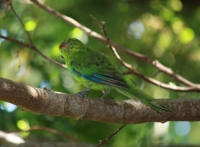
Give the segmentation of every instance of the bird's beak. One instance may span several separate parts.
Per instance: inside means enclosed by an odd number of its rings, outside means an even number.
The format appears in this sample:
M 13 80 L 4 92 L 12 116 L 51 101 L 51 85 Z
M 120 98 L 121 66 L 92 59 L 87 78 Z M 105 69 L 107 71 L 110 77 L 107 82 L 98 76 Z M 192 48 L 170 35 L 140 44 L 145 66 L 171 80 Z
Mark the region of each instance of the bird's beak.
M 62 44 L 59 45 L 59 50 L 63 49 L 62 48 Z
M 65 43 L 67 42 L 64 42 L 60 44 L 59 47 L 60 51 L 62 48 L 65 48 L 67 44 Z

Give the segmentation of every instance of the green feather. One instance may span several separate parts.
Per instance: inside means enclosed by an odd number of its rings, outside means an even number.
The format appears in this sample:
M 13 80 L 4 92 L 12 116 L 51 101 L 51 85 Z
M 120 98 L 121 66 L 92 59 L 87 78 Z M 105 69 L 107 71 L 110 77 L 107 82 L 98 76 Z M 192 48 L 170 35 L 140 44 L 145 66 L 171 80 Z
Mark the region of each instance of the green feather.
M 164 110 L 166 111 L 170 111 L 172 110 L 160 102 L 156 101 L 152 97 L 148 95 L 131 83 L 130 79 L 122 75 L 119 69 L 118 70 L 112 62 L 111 64 L 109 57 L 104 54 L 92 49 L 85 46 L 82 42 L 77 39 L 72 38 L 72 39 L 67 40 L 62 42 L 59 47 L 61 52 L 61 56 L 64 57 L 67 66 L 73 78 L 78 81 L 85 86 L 89 88 L 101 90 L 113 89 L 116 90 L 129 98 L 133 98 L 134 97 L 138 99 L 156 111 L 160 113 Z

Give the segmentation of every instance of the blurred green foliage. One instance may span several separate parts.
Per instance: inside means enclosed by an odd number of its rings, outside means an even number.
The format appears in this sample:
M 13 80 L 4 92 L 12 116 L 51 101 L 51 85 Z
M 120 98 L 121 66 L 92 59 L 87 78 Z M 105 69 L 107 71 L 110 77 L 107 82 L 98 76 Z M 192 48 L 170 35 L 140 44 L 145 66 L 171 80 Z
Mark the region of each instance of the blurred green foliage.
M 49 0 L 44 3 L 55 9 L 61 13 L 71 17 L 92 30 L 101 33 L 98 27 L 88 15 L 93 14 L 98 20 L 102 20 L 106 22 L 106 30 L 111 40 L 129 49 L 149 56 L 160 61 L 160 62 L 194 83 L 200 83 L 199 73 L 200 51 L 199 41 L 200 37 L 200 1 L 172 0 L 120 1 L 111 1 L 103 0 L 99 1 L 87 0 L 88 1 L 61 0 L 57 1 Z M 75 93 L 85 88 L 72 79 L 67 70 L 61 68 L 47 61 L 33 51 L 29 49 L 9 41 L 0 39 L 0 77 L 9 79 L 41 88 L 45 86 L 55 91 L 59 91 L 69 93 Z M 112 53 L 104 44 L 88 36 L 79 29 L 64 22 L 48 13 L 31 3 L 24 0 L 18 1 L 13 0 L 13 6 L 23 22 L 27 31 L 29 31 L 34 44 L 46 55 L 64 64 L 64 62 L 60 55 L 58 48 L 59 43 L 64 39 L 75 37 L 81 40 L 89 46 L 112 57 L 113 62 L 121 66 Z M 6 131 L 12 131 L 18 129 L 27 129 L 32 126 L 37 125 L 53 128 L 76 138 L 82 142 L 94 144 L 108 136 L 120 126 L 119 124 L 103 123 L 84 120 L 82 121 L 77 121 L 73 119 L 35 114 L 27 112 L 9 105 L 5 102 L 1 102 L 0 113 L 0 129 Z M 135 125 L 128 125 L 113 138 L 105 144 L 109 146 L 122 147 L 140 147 L 163 144 L 164 145 L 174 144 L 181 145 L 200 145 L 199 135 L 200 123 L 179 122 L 172 122 L 161 125 L 150 123 Z M 4 13 L 6 5 L 0 4 L 0 34 L 29 43 L 28 38 L 23 28 L 9 7 Z M 183 93 L 168 90 L 149 84 L 145 91 L 153 96 L 157 98 L 173 98 L 184 97 L 191 98 L 200 97 L 198 93 Z M 135 69 L 148 76 L 153 76 L 158 70 L 151 66 L 119 51 L 120 56 L 127 62 L 133 65 Z M 55 140 L 64 140 L 58 136 L 42 131 L 33 131 L 29 133 L 21 134 L 25 137 L 35 136 Z M 156 77 L 157 80 L 175 85 L 180 85 L 180 83 L 162 73 Z M 146 82 L 133 75 L 132 78 L 137 84 L 141 89 Z M 91 97 L 101 97 L 102 93 L 98 91 L 91 90 L 87 95 Z M 110 93 L 116 100 L 120 100 L 122 96 L 115 93 Z

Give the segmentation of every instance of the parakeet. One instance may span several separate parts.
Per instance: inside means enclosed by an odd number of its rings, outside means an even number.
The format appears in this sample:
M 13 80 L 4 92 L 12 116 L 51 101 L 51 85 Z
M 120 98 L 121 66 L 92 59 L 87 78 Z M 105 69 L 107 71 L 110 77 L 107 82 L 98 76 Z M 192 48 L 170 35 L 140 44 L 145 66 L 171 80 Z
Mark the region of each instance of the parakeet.
M 85 92 L 90 90 L 91 89 L 104 90 L 105 92 L 102 98 L 107 94 L 109 93 L 109 91 L 113 89 L 116 90 L 129 98 L 134 98 L 134 97 L 138 99 L 150 107 L 154 110 L 160 113 L 164 110 L 166 111 L 170 111 L 172 110 L 160 102 L 156 101 L 152 97 L 145 93 L 132 83 L 130 79 L 122 74 L 122 72 L 111 62 L 109 57 L 104 54 L 97 51 L 84 45 L 82 42 L 77 39 L 73 38 L 70 39 L 66 40 L 64 40 L 59 46 L 59 50 L 60 48 L 61 55 L 65 60 L 66 66 L 67 66 L 70 73 L 73 78 L 82 84 L 87 87 L 87 89 L 81 92 Z

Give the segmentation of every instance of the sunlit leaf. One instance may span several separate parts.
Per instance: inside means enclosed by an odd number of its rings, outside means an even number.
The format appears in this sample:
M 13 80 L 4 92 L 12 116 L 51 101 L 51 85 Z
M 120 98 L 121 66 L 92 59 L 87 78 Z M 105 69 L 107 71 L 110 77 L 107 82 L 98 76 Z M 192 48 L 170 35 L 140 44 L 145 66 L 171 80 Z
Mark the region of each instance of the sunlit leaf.
M 193 40 L 194 36 L 195 35 L 193 30 L 190 28 L 186 28 L 180 33 L 179 38 L 179 40 L 183 43 L 185 44 L 191 42 Z
M 171 0 L 171 7 L 174 9 L 172 10 L 179 11 L 182 9 L 182 2 L 179 0 Z
M 37 24 L 36 21 L 32 20 L 29 20 L 29 21 L 25 23 L 25 29 L 28 31 L 32 31 L 36 28 Z
M 22 120 L 18 120 L 17 125 L 18 128 L 25 131 L 29 129 L 30 129 L 30 127 L 27 121 L 20 119 Z M 29 132 L 23 132 L 19 134 L 22 135 L 24 137 L 28 136 L 29 134 Z

